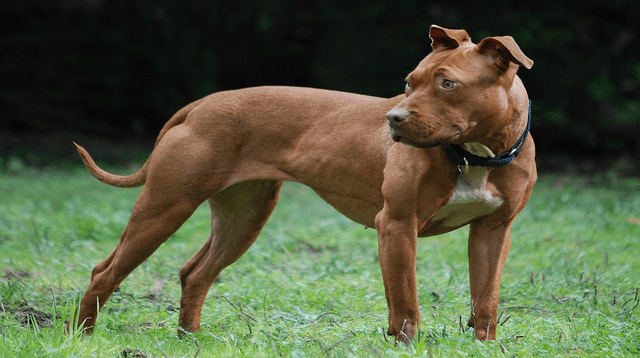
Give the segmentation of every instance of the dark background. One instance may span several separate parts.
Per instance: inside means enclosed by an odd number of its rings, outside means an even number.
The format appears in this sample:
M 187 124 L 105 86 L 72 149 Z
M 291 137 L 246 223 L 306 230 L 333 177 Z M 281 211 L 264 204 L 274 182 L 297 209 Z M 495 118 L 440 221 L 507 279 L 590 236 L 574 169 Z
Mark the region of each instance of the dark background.
M 637 173 L 640 150 L 640 0 L 620 0 L 568 2 L 536 0 L 412 1 L 363 1 L 281 0 L 277 1 L 133 0 L 9 0 L 0 2 L 0 162 L 4 166 L 15 158 L 30 166 L 45 166 L 67 161 L 79 162 L 70 140 L 79 141 L 102 160 L 125 163 L 135 155 L 147 156 L 160 127 L 181 107 L 212 92 L 266 84 L 308 86 L 389 97 L 403 92 L 403 78 L 430 52 L 429 25 L 467 29 L 475 43 L 487 36 L 511 35 L 535 64 L 531 70 L 519 70 L 533 102 L 533 133 L 538 149 L 538 162 L 542 168 L 556 169 L 581 163 L 584 170 L 614 170 L 621 173 Z

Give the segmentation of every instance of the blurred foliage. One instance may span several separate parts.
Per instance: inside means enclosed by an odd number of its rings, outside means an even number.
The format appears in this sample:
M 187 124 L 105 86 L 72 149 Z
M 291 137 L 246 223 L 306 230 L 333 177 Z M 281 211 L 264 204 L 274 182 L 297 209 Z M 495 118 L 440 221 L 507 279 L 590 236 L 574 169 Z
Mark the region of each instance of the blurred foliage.
M 532 70 L 519 71 L 534 103 L 534 132 L 539 151 L 572 151 L 576 153 L 640 154 L 640 65 L 639 0 L 583 1 L 579 3 L 539 0 L 485 0 L 437 2 L 421 1 L 380 1 L 276 0 L 272 1 L 168 0 L 19 0 L 0 3 L 0 21 L 4 24 L 0 44 L 0 154 L 9 152 L 13 137 L 27 133 L 77 132 L 112 137 L 152 137 L 177 108 L 214 91 L 269 84 L 310 86 L 385 96 L 401 93 L 405 76 L 430 50 L 428 31 L 430 24 L 466 29 L 476 42 L 489 35 L 512 35 L 535 64 Z

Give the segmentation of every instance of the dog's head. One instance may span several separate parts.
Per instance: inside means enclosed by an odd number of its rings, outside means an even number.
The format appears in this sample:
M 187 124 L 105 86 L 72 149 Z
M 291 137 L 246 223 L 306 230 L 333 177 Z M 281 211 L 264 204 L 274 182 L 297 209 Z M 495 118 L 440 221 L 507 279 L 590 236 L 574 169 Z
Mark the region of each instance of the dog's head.
M 532 68 L 533 62 L 520 49 L 511 36 L 485 38 L 477 45 L 472 43 L 466 31 L 445 29 L 434 25 L 430 30 L 433 51 L 406 77 L 405 98 L 395 108 L 388 112 L 387 116 L 392 136 L 395 141 L 417 147 L 429 147 L 444 144 L 456 144 L 479 141 L 492 133 L 500 126 L 506 126 L 501 121 L 511 117 L 512 113 L 506 113 L 514 110 L 514 96 L 527 96 L 516 74 L 519 67 Z

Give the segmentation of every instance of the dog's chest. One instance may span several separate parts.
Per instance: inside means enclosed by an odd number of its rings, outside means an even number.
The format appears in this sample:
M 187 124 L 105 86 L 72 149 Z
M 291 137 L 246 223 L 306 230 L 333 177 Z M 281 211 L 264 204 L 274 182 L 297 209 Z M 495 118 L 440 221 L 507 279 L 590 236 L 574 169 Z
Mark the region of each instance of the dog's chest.
M 501 198 L 493 194 L 488 188 L 487 183 L 488 169 L 480 167 L 469 167 L 465 174 L 459 176 L 456 188 L 448 203 L 438 211 L 431 222 L 438 222 L 442 226 L 450 228 L 457 228 L 475 219 L 489 214 L 496 210 L 503 202 Z

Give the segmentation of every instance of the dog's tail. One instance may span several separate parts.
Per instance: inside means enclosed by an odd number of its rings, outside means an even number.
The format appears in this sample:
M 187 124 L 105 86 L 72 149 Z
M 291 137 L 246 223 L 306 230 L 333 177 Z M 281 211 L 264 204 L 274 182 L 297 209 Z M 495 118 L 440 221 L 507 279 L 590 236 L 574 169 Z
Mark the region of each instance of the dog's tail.
M 94 161 L 88 152 L 81 146 L 73 142 L 85 166 L 93 177 L 104 183 L 117 187 L 129 188 L 141 186 L 145 183 L 147 175 L 149 163 L 152 156 L 153 152 L 141 168 L 135 173 L 128 176 L 124 176 L 112 174 L 100 168 Z M 188 105 L 176 113 L 164 126 L 157 137 L 154 147 L 155 148 L 167 132 L 172 128 L 184 122 L 191 111 L 199 104 L 201 99 Z
M 146 179 L 147 170 L 149 159 L 143 166 L 143 167 L 134 174 L 128 176 L 124 176 L 112 174 L 100 168 L 94 161 L 88 152 L 81 146 L 74 142 L 73 142 L 85 166 L 89 171 L 92 176 L 102 182 L 113 186 L 127 188 L 137 187 L 144 184 Z

